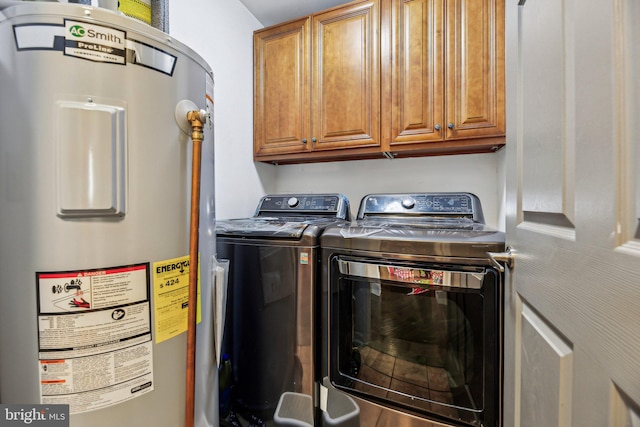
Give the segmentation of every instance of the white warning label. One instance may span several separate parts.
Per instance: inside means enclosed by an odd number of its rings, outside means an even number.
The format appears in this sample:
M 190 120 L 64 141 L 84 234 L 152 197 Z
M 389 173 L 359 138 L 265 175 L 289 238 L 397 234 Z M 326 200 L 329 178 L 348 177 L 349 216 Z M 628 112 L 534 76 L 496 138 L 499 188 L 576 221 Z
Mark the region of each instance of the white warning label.
M 36 273 L 38 298 L 38 332 L 41 402 L 47 404 L 69 404 L 71 415 L 111 406 L 144 394 L 153 390 L 153 379 L 149 263 L 136 265 L 79 271 Z

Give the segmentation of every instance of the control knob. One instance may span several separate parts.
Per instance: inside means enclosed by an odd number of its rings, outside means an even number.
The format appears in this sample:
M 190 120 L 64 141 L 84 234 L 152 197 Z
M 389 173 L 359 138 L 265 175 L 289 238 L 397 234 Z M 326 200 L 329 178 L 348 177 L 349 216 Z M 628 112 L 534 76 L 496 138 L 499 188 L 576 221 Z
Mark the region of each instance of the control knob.
M 287 203 L 290 208 L 294 208 L 299 205 L 299 201 L 296 197 L 292 197 L 287 200 Z
M 402 200 L 402 206 L 406 209 L 411 209 L 415 207 L 415 200 L 412 198 L 406 198 Z

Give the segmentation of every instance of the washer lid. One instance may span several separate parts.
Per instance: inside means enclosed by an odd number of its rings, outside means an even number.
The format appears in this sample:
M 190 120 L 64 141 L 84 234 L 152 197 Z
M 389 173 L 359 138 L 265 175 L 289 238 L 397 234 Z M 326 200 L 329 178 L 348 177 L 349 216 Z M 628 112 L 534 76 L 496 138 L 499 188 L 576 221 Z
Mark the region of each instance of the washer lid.
M 220 236 L 226 236 L 252 238 L 273 238 L 299 240 L 305 232 L 312 237 L 317 238 L 325 227 L 338 223 L 342 223 L 350 219 L 350 208 L 348 200 L 343 194 L 272 194 L 262 197 L 259 202 L 254 216 L 250 218 L 225 220 L 216 222 L 216 234 Z
M 310 227 L 314 227 L 313 233 L 319 235 L 322 229 L 339 221 L 341 221 L 334 218 L 312 217 L 252 217 L 254 218 L 236 219 L 216 222 L 216 234 L 219 236 L 229 236 L 253 238 L 259 238 L 264 237 L 288 239 L 300 239 L 304 232 Z
M 265 217 L 261 218 L 256 218 L 238 219 L 216 222 L 216 235 L 223 235 L 265 237 L 299 238 L 307 227 L 309 225 L 304 222 L 290 222 L 280 218 L 270 218 Z

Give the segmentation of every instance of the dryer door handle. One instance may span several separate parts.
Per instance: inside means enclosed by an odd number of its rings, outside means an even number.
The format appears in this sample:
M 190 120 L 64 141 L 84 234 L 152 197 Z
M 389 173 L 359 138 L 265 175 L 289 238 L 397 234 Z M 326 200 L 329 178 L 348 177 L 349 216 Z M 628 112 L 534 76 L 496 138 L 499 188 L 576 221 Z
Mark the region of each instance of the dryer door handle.
M 456 288 L 481 289 L 483 284 L 485 268 L 478 266 L 477 271 L 467 270 L 441 269 L 433 269 L 427 266 L 422 267 L 379 263 L 337 258 L 337 265 L 339 273 L 346 276 L 360 277 L 376 281 L 387 280 L 412 288 L 421 287 L 427 287 L 431 285 Z
M 487 252 L 487 255 L 493 266 L 501 272 L 505 272 L 505 269 L 501 262 L 505 263 L 509 269 L 513 269 L 515 262 L 515 250 L 508 246 L 505 252 Z

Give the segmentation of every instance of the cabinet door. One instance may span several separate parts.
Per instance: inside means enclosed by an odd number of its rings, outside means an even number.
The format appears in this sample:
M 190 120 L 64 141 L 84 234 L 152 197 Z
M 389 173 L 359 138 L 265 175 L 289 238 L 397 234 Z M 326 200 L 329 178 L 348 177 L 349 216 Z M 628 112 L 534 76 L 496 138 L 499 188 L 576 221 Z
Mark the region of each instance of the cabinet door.
M 382 107 L 383 113 L 382 130 L 390 130 L 390 145 L 418 142 L 430 142 L 442 140 L 445 135 L 443 121 L 444 97 L 444 87 L 443 78 L 444 74 L 443 15 L 444 0 L 392 0 L 390 12 L 390 49 L 391 65 L 387 75 L 390 80 L 387 86 L 391 88 L 391 102 L 385 102 Z
M 379 44 L 378 39 L 379 19 L 378 0 L 361 2 L 315 15 L 313 17 L 312 124 L 313 150 L 322 150 L 361 147 L 379 147 L 379 123 L 380 95 L 379 72 Z
M 254 157 L 277 154 L 306 152 L 310 147 L 306 142 L 309 135 L 309 57 L 310 53 L 309 30 L 309 17 L 254 33 Z
M 458 139 L 479 137 L 500 136 L 505 135 L 504 63 L 504 0 L 446 0 L 446 56 L 445 60 L 446 84 L 446 139 Z

